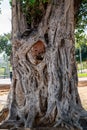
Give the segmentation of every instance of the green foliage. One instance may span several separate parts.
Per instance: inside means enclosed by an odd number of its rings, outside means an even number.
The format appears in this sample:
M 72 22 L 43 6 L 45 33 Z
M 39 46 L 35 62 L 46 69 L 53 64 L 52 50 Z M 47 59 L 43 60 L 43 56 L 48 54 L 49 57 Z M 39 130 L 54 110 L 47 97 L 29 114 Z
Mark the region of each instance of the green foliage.
M 28 5 L 33 6 L 38 4 L 39 5 L 41 3 L 45 3 L 49 1 L 50 0 L 22 0 L 22 3 L 26 5 L 27 6 Z
M 79 11 L 77 17 L 77 21 L 75 33 L 75 41 L 76 45 L 75 43 L 76 49 L 76 60 L 79 61 L 80 57 L 79 56 L 79 52 L 81 48 L 82 58 L 82 60 L 87 60 L 87 37 L 85 33 L 85 31 L 87 24 L 87 0 L 82 0 L 81 7 L 80 5 Z
M 81 33 L 77 31 L 75 35 L 75 40 L 76 54 L 76 60 L 79 61 L 80 57 L 79 56 L 79 52 L 81 48 L 82 57 L 82 60 L 87 60 L 87 35 L 83 33 Z
M 11 38 L 10 34 L 3 34 L 5 35 L 1 35 L 0 38 L 0 53 L 4 52 L 8 55 L 6 56 L 10 56 L 12 46 L 10 41 L 11 39 Z
M 48 1 L 50 0 L 22 0 L 22 9 L 26 16 L 27 23 L 30 27 L 31 25 L 31 24 L 35 26 L 37 26 L 37 23 L 39 23 L 43 15 L 44 15 L 46 3 L 50 2 Z
M 87 0 L 82 0 L 81 7 L 80 5 L 79 11 L 77 17 L 77 21 L 76 28 L 80 33 L 84 32 L 85 29 L 87 25 Z
M 81 32 L 77 30 L 75 32 L 75 36 L 76 48 L 79 48 L 83 45 L 87 45 L 87 35 L 86 34 Z
M 9 0 L 10 5 L 12 6 L 12 0 Z

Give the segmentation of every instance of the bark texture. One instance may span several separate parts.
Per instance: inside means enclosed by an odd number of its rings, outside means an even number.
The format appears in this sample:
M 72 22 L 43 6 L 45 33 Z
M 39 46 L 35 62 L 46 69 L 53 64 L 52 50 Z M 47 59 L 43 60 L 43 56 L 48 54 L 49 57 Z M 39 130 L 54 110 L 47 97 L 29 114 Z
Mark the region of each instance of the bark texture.
M 28 127 L 53 127 L 62 126 L 70 129 L 76 127 L 82 129 L 80 124 L 82 118 L 87 116 L 86 112 L 82 108 L 78 93 L 77 86 L 78 85 L 77 72 L 75 60 L 74 34 L 74 24 L 75 22 L 74 17 L 75 13 L 74 6 L 74 0 L 53 0 L 53 3 L 48 4 L 45 15 L 42 20 L 38 25 L 37 29 L 31 31 L 27 29 L 27 25 L 25 17 L 21 10 L 20 1 L 14 0 L 12 2 L 12 15 L 13 13 L 12 22 L 12 27 L 13 49 L 13 57 L 12 61 L 13 65 L 13 78 L 10 92 L 8 97 L 8 101 L 7 108 L 9 112 L 7 117 L 1 124 L 0 128 L 15 127 L 21 127 L 19 126 Z

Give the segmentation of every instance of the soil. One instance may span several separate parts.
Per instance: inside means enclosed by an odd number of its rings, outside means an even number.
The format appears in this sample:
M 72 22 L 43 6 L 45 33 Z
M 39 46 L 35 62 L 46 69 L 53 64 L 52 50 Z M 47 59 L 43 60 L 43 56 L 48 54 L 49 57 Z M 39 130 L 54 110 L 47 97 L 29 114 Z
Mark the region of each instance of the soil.
M 79 87 L 86 87 L 87 85 L 87 81 L 79 81 L 78 86 Z
M 10 85 L 0 85 L 0 96 L 6 94 L 8 94 L 10 87 Z

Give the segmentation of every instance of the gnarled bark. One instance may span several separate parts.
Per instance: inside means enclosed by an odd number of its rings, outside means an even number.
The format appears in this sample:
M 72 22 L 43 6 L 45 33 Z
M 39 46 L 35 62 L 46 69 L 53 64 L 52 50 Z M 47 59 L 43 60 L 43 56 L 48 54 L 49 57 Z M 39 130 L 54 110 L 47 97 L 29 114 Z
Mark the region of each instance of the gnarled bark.
M 80 120 L 83 114 L 87 116 L 81 105 L 78 93 L 77 86 L 78 85 L 77 72 L 75 60 L 74 36 L 74 0 L 57 0 L 59 1 L 54 0 L 52 3 L 48 4 L 45 16 L 44 16 L 39 24 L 37 29 L 31 31 L 27 29 L 27 25 L 23 15 L 20 11 L 20 4 L 15 0 L 13 0 L 13 60 L 13 77 L 10 94 L 9 95 L 9 99 L 8 106 L 9 114 L 5 121 L 1 123 L 1 128 L 12 127 L 21 127 L 19 126 L 28 127 L 51 127 L 64 126 L 70 128 L 76 127 L 81 129 Z M 23 16 L 23 20 L 21 20 L 20 16 Z

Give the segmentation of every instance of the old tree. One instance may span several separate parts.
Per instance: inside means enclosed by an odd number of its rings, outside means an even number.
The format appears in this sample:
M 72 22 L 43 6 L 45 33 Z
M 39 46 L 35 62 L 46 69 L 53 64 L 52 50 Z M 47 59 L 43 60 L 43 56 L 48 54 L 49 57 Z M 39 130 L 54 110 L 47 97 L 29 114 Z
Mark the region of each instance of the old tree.
M 75 59 L 74 36 L 74 30 L 76 22 L 76 15 L 78 11 L 81 1 L 79 0 L 54 0 L 50 1 L 46 0 L 36 0 L 38 1 L 32 0 L 29 1 L 25 0 L 12 0 L 12 52 L 13 52 L 12 56 L 13 78 L 11 87 L 10 92 L 8 96 L 8 101 L 6 107 L 2 111 L 0 117 L 1 123 L 0 128 L 19 127 L 55 127 L 62 126 L 70 128 L 70 129 L 76 127 L 81 129 L 82 120 L 86 120 L 87 115 L 86 111 L 82 108 L 77 88 L 78 81 L 77 76 L 76 66 Z

